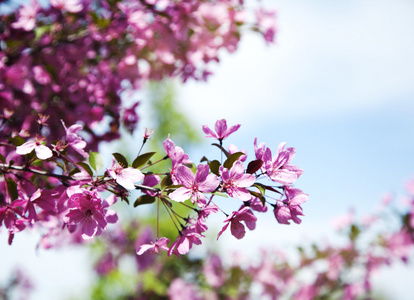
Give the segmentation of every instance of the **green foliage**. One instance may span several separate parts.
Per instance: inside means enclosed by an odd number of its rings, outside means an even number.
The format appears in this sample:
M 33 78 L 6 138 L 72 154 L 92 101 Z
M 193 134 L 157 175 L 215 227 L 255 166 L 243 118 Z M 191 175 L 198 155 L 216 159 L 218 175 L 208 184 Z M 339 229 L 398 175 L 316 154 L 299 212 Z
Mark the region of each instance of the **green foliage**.
M 173 82 L 164 80 L 163 82 L 151 83 L 149 89 L 151 109 L 152 110 L 151 119 L 153 123 L 152 125 L 156 130 L 155 134 L 150 137 L 151 148 L 159 147 L 164 139 L 171 133 L 171 139 L 178 145 L 184 148 L 197 143 L 201 142 L 201 126 L 199 130 L 195 130 L 193 125 L 184 113 L 176 99 L 177 94 Z
M 94 169 L 96 171 L 100 170 L 103 166 L 103 159 L 101 155 L 99 153 L 90 151 L 89 156 L 89 162 L 93 170 Z

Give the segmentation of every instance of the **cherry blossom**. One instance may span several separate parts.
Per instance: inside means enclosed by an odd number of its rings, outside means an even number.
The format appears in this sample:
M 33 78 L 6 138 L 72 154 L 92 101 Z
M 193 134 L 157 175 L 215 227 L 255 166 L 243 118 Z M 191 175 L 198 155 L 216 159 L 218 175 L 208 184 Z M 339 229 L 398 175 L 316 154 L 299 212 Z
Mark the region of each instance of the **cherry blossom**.
M 113 158 L 111 166 L 107 169 L 108 174 L 114 179 L 115 179 L 117 183 L 127 189 L 135 189 L 135 187 L 134 183 L 140 181 L 144 179 L 144 176 L 140 170 L 131 167 L 125 168 L 120 165 L 120 164 L 115 162 L 115 158 L 114 160 Z
M 250 174 L 245 174 L 243 165 L 241 161 L 236 161 L 230 170 L 221 166 L 220 167 L 220 172 L 221 178 L 223 182 L 223 187 L 226 191 L 231 197 L 237 198 L 243 201 L 247 201 L 251 199 L 252 196 L 246 188 L 252 186 L 256 179 L 254 175 Z
M 227 121 L 224 119 L 222 119 L 215 122 L 215 131 L 217 132 L 212 131 L 207 125 L 203 125 L 202 130 L 206 133 L 206 137 L 212 137 L 218 139 L 220 142 L 239 129 L 241 125 L 239 124 L 231 126 L 228 130 L 227 125 Z
M 19 145 L 16 149 L 16 153 L 22 155 L 28 154 L 34 150 L 35 150 L 36 156 L 40 159 L 44 160 L 49 158 L 53 156 L 53 154 L 51 150 L 46 146 L 42 144 L 45 138 L 40 137 L 36 137 L 35 140 L 31 140 L 26 142 L 20 146 Z
M 206 203 L 206 196 L 202 193 L 209 193 L 214 191 L 218 186 L 220 182 L 216 175 L 212 174 L 209 174 L 209 166 L 200 164 L 197 168 L 195 176 L 192 171 L 187 167 L 182 165 L 177 168 L 176 178 L 179 183 L 184 186 L 179 188 L 169 195 L 171 199 L 175 201 L 180 202 L 184 201 L 190 198 L 193 204 L 197 202 L 200 207 L 203 207 Z

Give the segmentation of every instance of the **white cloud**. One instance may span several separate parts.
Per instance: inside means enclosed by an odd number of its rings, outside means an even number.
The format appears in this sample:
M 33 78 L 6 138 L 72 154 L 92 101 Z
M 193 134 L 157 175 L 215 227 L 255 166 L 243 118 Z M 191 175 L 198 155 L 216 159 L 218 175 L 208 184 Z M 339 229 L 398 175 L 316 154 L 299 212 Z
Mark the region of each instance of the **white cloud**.
M 322 5 L 316 1 L 272 1 L 278 12 L 278 34 L 275 45 L 268 47 L 258 36 L 248 35 L 235 54 L 225 55 L 208 84 L 190 83 L 183 87 L 180 97 L 187 110 L 198 120 L 210 123 L 222 117 L 253 122 L 277 114 L 278 118 L 285 116 L 316 117 L 321 115 L 365 109 L 391 102 L 403 101 L 407 97 L 414 96 L 414 88 L 412 84 L 414 77 L 414 40 L 410 37 L 414 36 L 414 3 L 407 1 L 367 1 L 326 2 Z

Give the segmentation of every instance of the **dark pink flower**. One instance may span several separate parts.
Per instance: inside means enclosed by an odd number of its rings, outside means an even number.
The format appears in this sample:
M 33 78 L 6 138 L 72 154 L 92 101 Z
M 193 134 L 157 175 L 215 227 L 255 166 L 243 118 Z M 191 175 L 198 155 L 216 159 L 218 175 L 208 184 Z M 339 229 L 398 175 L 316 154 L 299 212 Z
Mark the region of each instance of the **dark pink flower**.
M 70 196 L 68 203 L 69 212 L 65 215 L 64 220 L 68 225 L 80 225 L 82 236 L 85 239 L 93 237 L 101 234 L 102 230 L 105 230 L 107 226 L 106 212 L 99 196 L 96 192 L 85 190 L 81 193 L 76 193 Z
M 289 187 L 285 187 L 285 192 L 286 198 L 283 202 L 279 202 L 273 211 L 277 221 L 281 224 L 285 224 L 290 225 L 289 221 L 292 220 L 296 223 L 300 225 L 301 221 L 298 216 L 304 216 L 302 209 L 300 205 L 308 200 L 308 195 L 303 193 L 300 189 L 293 188 Z
M 132 134 L 136 127 L 139 120 L 139 116 L 137 114 L 136 109 L 140 102 L 135 102 L 130 108 L 124 109 L 123 118 L 122 120 L 123 124 L 130 134 Z
M 215 122 L 215 131 L 217 132 L 212 131 L 207 125 L 203 125 L 202 130 L 206 133 L 206 137 L 212 137 L 217 139 L 221 141 L 226 138 L 231 134 L 238 130 L 241 125 L 239 124 L 233 126 L 228 129 L 227 127 L 227 123 L 225 119 L 222 119 Z
M 201 234 L 196 231 L 195 226 L 189 226 L 187 227 L 181 231 L 177 239 L 173 242 L 168 251 L 168 255 L 170 256 L 174 254 L 178 256 L 185 254 L 187 254 L 192 247 L 193 244 L 200 245 L 201 243 L 200 237 L 204 237 Z
M 153 187 L 160 183 L 161 180 L 159 176 L 157 175 L 147 174 L 149 175 L 145 175 L 142 185 L 148 187 Z M 147 190 L 142 190 L 142 192 L 153 197 L 156 197 L 158 193 L 153 191 Z
M 82 125 L 77 124 L 71 125 L 68 129 L 66 126 L 63 120 L 61 120 L 61 122 L 65 130 L 66 134 L 66 141 L 69 146 L 70 146 L 77 152 L 84 157 L 88 157 L 90 155 L 84 151 L 84 149 L 87 145 L 83 138 L 78 135 L 78 132 L 83 129 Z
M 230 170 L 221 166 L 219 170 L 223 184 L 223 187 L 226 191 L 231 197 L 237 198 L 243 201 L 247 201 L 251 199 L 252 196 L 246 188 L 252 186 L 256 179 L 254 175 L 250 174 L 245 174 L 243 165 L 241 161 L 236 161 Z
M 5 226 L 9 232 L 9 237 L 8 242 L 11 246 L 15 233 L 22 231 L 26 227 L 25 223 L 27 220 L 22 217 L 23 213 L 21 207 L 23 207 L 26 201 L 20 200 L 15 200 L 9 205 L 4 206 L 0 208 L 0 227 L 4 221 Z M 17 217 L 20 216 L 20 218 Z
M 257 218 L 253 214 L 249 207 L 244 207 L 238 211 L 234 211 L 231 215 L 227 217 L 224 221 L 226 224 L 219 233 L 217 238 L 218 240 L 221 235 L 227 228 L 231 223 L 231 234 L 238 239 L 244 238 L 246 232 L 244 225 L 240 221 L 244 221 L 246 225 L 250 230 L 254 230 L 256 225 Z
M 176 177 L 178 182 L 184 186 L 179 188 L 169 195 L 171 199 L 178 202 L 182 202 L 190 198 L 193 204 L 196 202 L 202 208 L 206 203 L 206 196 L 202 193 L 208 193 L 214 191 L 220 183 L 216 175 L 212 174 L 209 174 L 209 166 L 201 164 L 197 166 L 197 170 L 195 176 L 192 171 L 187 167 L 182 165 L 177 168 Z

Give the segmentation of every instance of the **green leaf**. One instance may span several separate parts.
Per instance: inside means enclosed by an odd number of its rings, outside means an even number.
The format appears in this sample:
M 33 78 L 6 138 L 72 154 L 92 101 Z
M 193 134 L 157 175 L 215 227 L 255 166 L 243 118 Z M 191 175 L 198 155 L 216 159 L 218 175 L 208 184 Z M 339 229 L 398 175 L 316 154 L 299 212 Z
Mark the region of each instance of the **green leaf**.
M 93 176 L 93 172 L 89 165 L 84 162 L 79 162 L 75 164 L 79 166 L 83 169 L 92 177 Z
M 77 168 L 73 168 L 68 174 L 68 176 L 73 176 L 75 174 L 80 172 L 80 169 L 76 167 Z
M 220 145 L 216 143 L 213 143 L 211 144 L 219 148 L 226 156 L 226 157 L 230 157 L 228 156 L 230 155 L 228 151 L 226 150 Z
M 231 168 L 236 161 L 243 155 L 246 155 L 242 152 L 237 152 L 232 154 L 231 154 L 223 164 L 224 167 L 228 169 L 232 169 Z
M 21 145 L 25 143 L 25 141 L 22 137 L 18 136 L 16 136 L 12 138 L 8 138 L 8 140 L 12 142 L 16 147 Z
M 51 25 L 46 25 L 42 26 L 39 26 L 34 29 L 35 35 L 35 39 L 36 41 L 40 39 L 44 34 L 51 30 Z
M 163 190 L 168 186 L 169 186 L 173 185 L 172 178 L 171 180 L 171 175 L 166 175 L 168 176 L 165 176 L 162 180 L 160 184 L 162 190 Z
M 155 202 L 156 198 L 148 195 L 143 195 L 136 199 L 136 200 L 133 205 L 135 207 L 136 207 L 140 205 L 146 204 L 150 204 Z
M 13 201 L 17 199 L 18 197 L 17 185 L 15 181 L 13 179 L 9 178 L 7 178 L 7 189 L 10 196 L 12 200 Z
M 89 154 L 89 162 L 91 167 L 96 171 L 100 170 L 103 166 L 103 161 L 102 157 L 99 153 L 90 151 Z
M 252 191 L 249 190 L 250 194 L 260 199 L 262 203 L 263 207 L 264 206 L 266 205 L 266 201 L 264 196 L 260 193 Z
M 177 189 L 181 187 L 183 187 L 183 185 L 169 185 L 167 186 L 166 187 L 165 185 L 164 190 L 171 189 Z
M 138 168 L 146 164 L 156 152 L 149 152 L 138 156 L 139 157 L 136 157 L 132 164 L 133 169 L 134 168 Z
M 127 160 L 122 154 L 118 153 L 112 153 L 112 154 L 118 162 L 123 168 L 127 168 L 128 166 L 128 162 Z
M 0 154 L 0 159 L 2 163 L 5 163 L 5 157 L 4 156 Z
M 223 192 L 212 192 L 212 194 L 218 196 L 228 198 L 228 194 L 227 194 Z
M 219 161 L 218 160 L 214 160 L 209 162 L 208 163 L 208 164 L 212 173 L 218 176 L 220 176 L 219 171 L 219 169 L 221 165 Z
M 361 232 L 361 230 L 356 225 L 352 225 L 351 228 L 349 235 L 350 239 L 353 241 L 355 241 L 357 237 L 358 237 Z
M 256 183 L 252 185 L 256 187 L 257 187 L 262 195 L 265 195 L 266 186 L 260 183 Z

